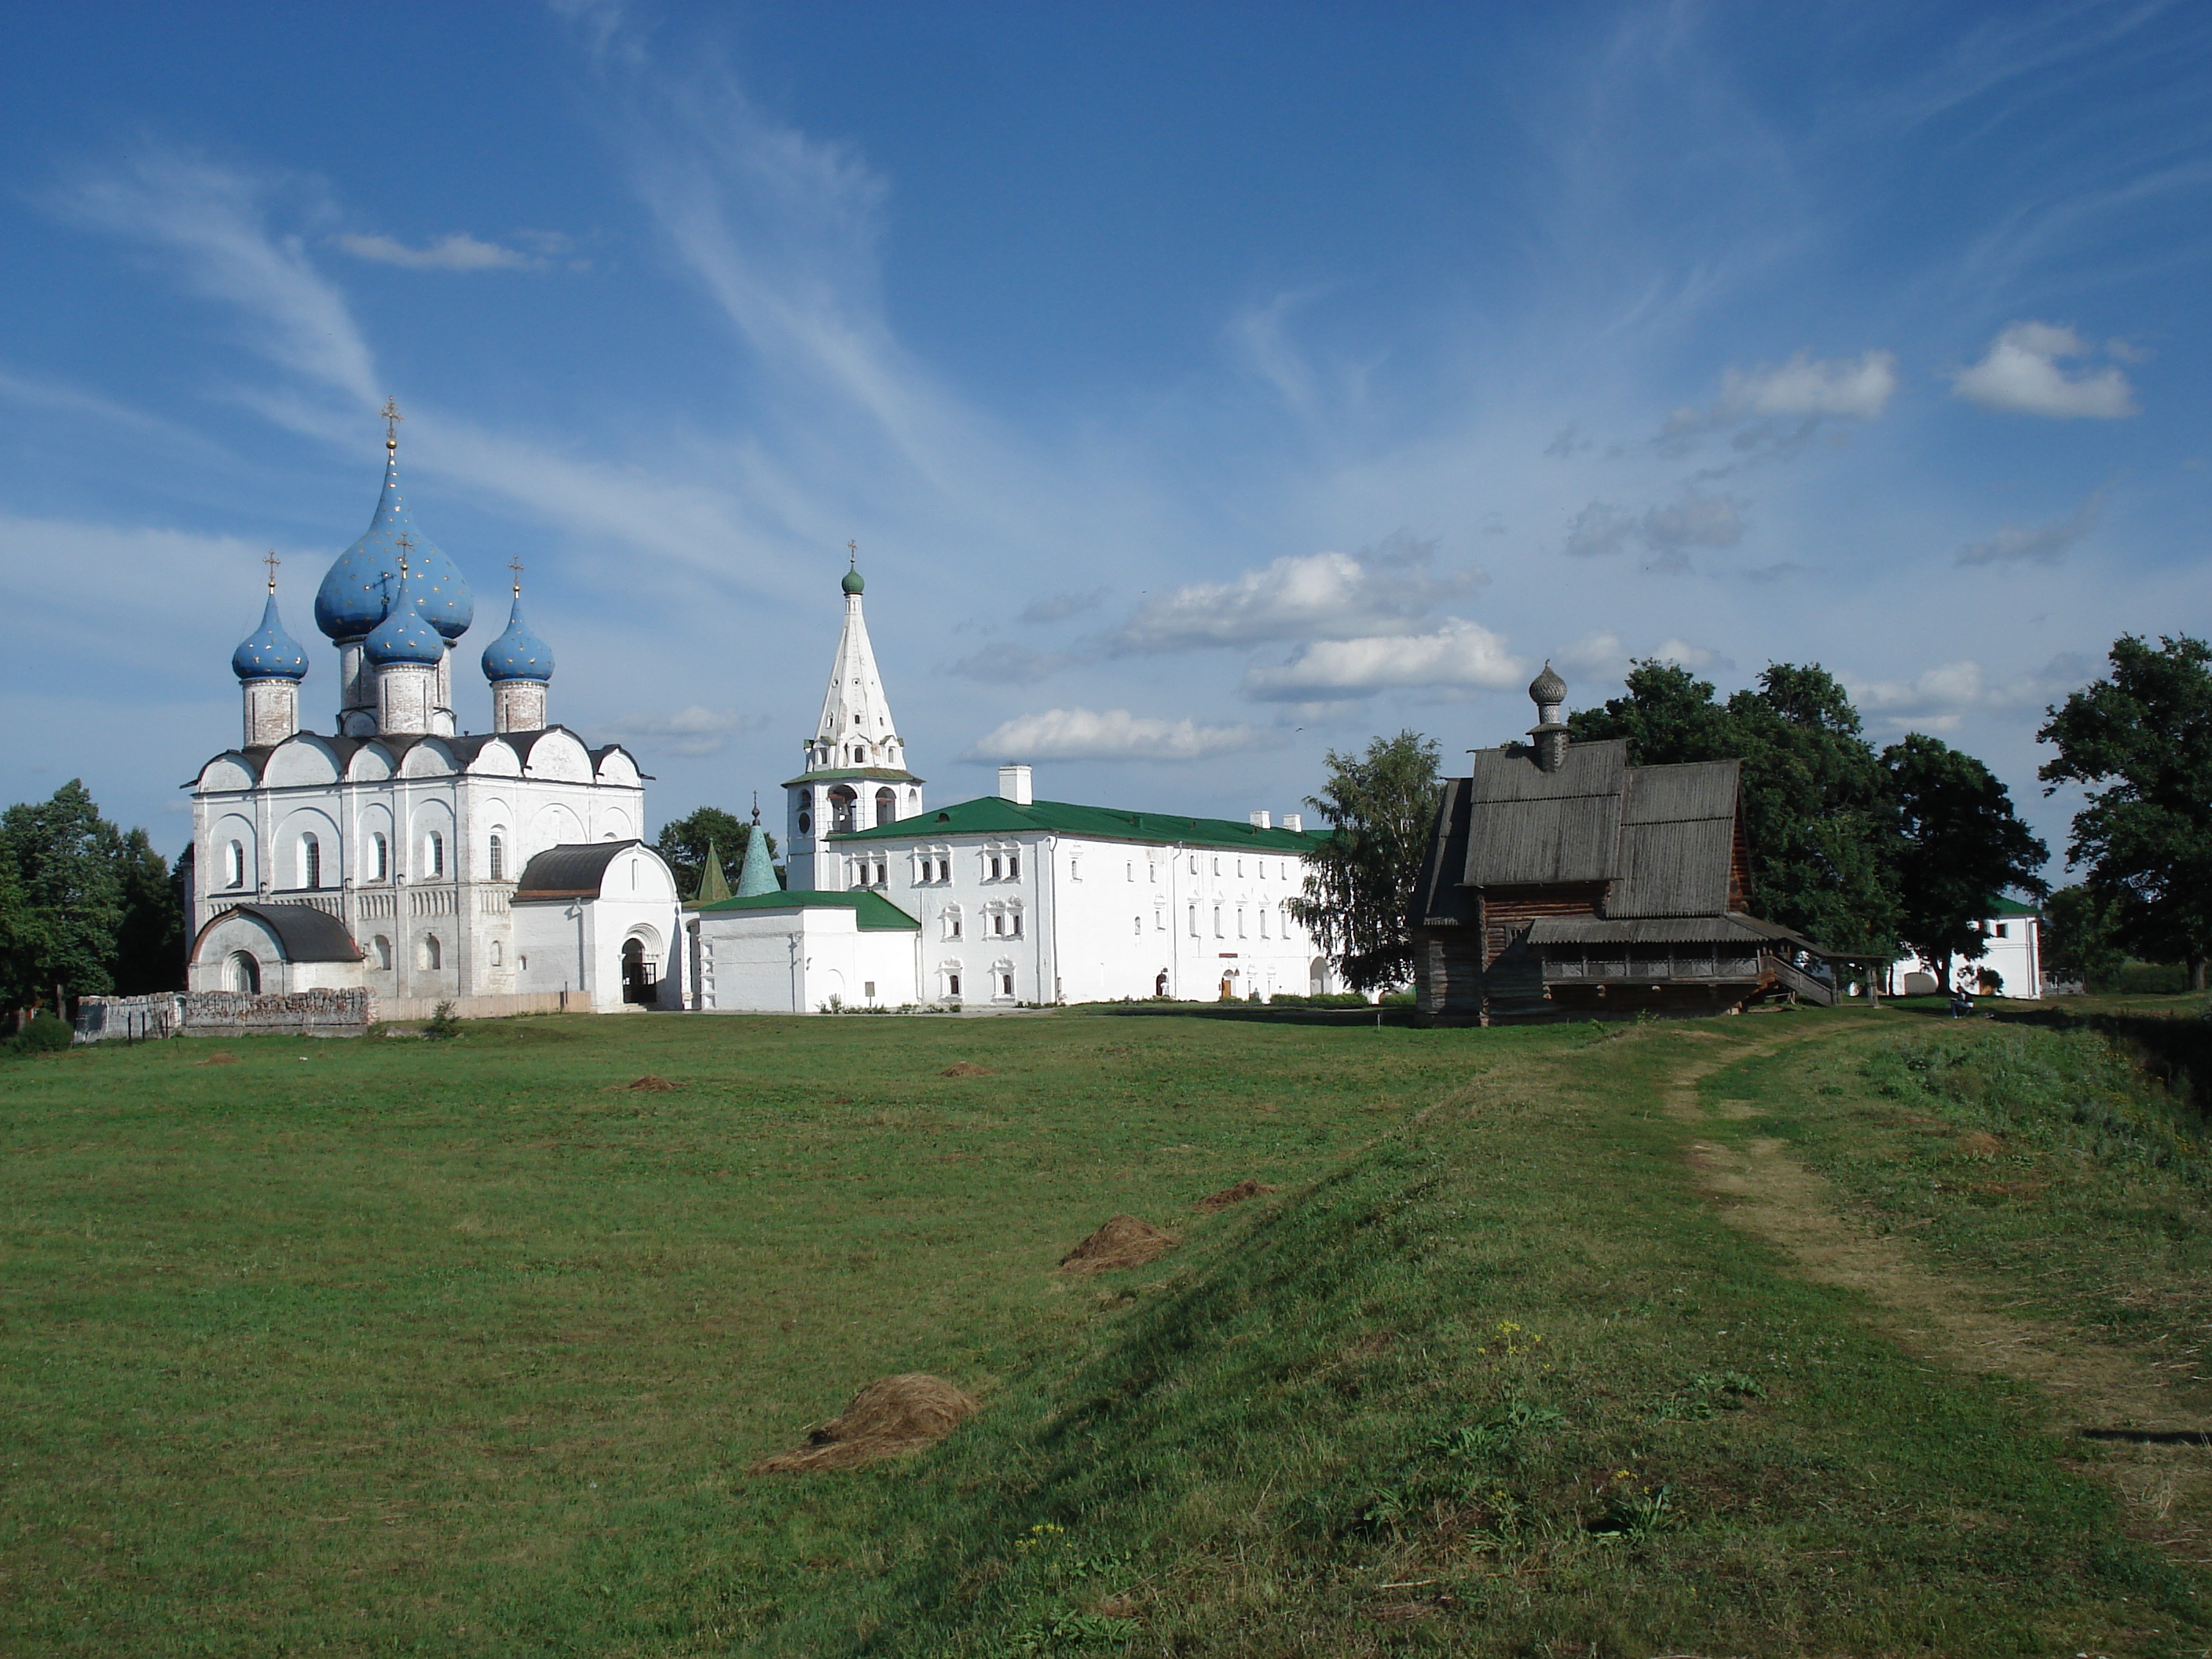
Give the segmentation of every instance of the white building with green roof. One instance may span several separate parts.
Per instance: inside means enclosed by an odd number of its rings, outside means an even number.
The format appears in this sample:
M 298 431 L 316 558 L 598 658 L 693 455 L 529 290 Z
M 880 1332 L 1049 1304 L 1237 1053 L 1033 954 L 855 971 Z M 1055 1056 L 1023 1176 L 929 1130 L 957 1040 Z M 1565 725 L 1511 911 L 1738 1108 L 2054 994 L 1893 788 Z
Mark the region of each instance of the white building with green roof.
M 827 1006 L 1013 1006 L 1127 999 L 1243 1000 L 1340 988 L 1314 942 L 1289 913 L 1321 837 L 1292 816 L 1255 811 L 1243 822 L 1036 799 L 1029 765 L 1000 766 L 997 793 L 939 808 L 927 807 L 890 715 L 862 617 L 863 583 L 856 568 L 844 578 L 845 619 L 819 723 L 806 744 L 806 769 L 787 781 L 787 889 L 688 907 L 693 1006 L 703 1009 L 815 1012 Z

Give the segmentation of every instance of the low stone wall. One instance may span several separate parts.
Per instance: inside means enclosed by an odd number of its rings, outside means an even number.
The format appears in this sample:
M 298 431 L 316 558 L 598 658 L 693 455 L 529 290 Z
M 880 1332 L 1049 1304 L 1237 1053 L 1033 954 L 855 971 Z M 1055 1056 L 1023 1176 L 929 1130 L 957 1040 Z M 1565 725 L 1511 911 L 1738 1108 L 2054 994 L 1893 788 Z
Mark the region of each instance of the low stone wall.
M 284 994 L 252 994 L 212 992 L 184 994 L 182 1033 L 193 1036 L 281 1034 L 335 1037 L 361 1036 L 375 1018 L 374 1000 L 365 988 L 312 990 Z
M 161 1040 L 179 1035 L 183 1024 L 183 996 L 176 993 L 125 997 L 84 996 L 77 1000 L 74 1040 L 80 1043 L 114 1041 Z
M 471 1019 L 591 1011 L 590 1000 L 581 992 L 562 991 L 547 993 L 492 994 L 442 999 L 385 997 L 373 998 L 372 1019 L 386 1022 L 426 1020 L 434 1017 L 441 1002 L 450 1002 L 454 1018 Z

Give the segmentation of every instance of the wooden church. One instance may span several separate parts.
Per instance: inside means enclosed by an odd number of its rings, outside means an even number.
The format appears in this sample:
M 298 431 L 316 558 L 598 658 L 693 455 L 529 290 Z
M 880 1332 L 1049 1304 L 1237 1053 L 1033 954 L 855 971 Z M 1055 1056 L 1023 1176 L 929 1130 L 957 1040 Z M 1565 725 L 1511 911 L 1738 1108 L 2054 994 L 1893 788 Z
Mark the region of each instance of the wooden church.
M 1812 970 L 1825 953 L 1796 933 L 1754 918 L 1736 761 L 1630 767 L 1626 739 L 1572 744 L 1561 714 L 1567 687 L 1548 665 L 1528 689 L 1539 713 L 1528 742 L 1473 751 L 1471 776 L 1448 779 L 1413 913 L 1419 1015 L 1425 1024 L 1485 1024 L 1630 1016 L 1640 1012 L 1676 1016 L 1732 1013 L 1762 998 L 1790 994 L 1823 1006 L 1834 1000 L 1835 979 Z

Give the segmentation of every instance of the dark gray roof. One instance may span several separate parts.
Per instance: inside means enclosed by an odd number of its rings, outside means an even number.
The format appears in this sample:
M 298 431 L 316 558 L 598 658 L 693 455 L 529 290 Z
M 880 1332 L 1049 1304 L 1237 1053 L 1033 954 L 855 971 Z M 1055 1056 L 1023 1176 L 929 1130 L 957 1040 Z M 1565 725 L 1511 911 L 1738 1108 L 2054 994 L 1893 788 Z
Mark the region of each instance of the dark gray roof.
M 233 915 L 244 915 L 263 923 L 274 934 L 283 959 L 289 963 L 358 962 L 363 954 L 340 919 L 311 905 L 301 903 L 240 903 L 218 913 L 201 929 L 201 939 L 217 924 Z M 193 954 L 197 959 L 198 942 L 196 939 Z
M 1607 895 L 1605 908 L 1608 916 L 1716 915 L 1729 908 L 1740 762 L 1723 761 L 1630 769 L 1626 775 L 1620 841 L 1620 878 Z
M 1443 791 L 1423 870 L 1414 896 L 1411 918 L 1413 926 L 1449 924 L 1470 925 L 1474 922 L 1474 893 L 1462 880 L 1468 860 L 1471 789 L 1469 779 L 1448 778 L 1443 781 Z
M 1474 751 L 1467 848 L 1462 881 L 1472 886 L 1488 887 L 1603 882 L 1618 876 L 1624 775 L 1626 772 L 1626 740 L 1615 739 L 1569 745 L 1559 772 L 1547 774 L 1537 764 L 1534 750 L 1522 744 Z
M 606 867 L 618 854 L 643 845 L 635 838 L 625 841 L 555 846 L 534 855 L 526 864 L 513 896 L 514 902 L 544 901 L 599 896 Z
M 1568 917 L 1540 919 L 1531 925 L 1528 939 L 1532 945 L 1585 945 L 1675 943 L 1755 945 L 1772 939 L 1773 931 L 1744 925 L 1749 919 L 1738 915 L 1720 915 L 1632 919 Z

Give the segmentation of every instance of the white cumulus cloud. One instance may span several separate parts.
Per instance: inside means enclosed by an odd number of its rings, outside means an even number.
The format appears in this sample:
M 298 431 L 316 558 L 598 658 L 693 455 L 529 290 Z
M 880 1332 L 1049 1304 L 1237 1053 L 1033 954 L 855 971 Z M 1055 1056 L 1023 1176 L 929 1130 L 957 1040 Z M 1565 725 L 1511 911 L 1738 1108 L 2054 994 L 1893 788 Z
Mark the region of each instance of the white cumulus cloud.
M 1512 687 L 1524 673 L 1524 663 L 1507 652 L 1502 637 L 1473 622 L 1450 618 L 1437 631 L 1311 641 L 1302 646 L 1282 665 L 1255 665 L 1247 672 L 1243 687 L 1249 696 L 1269 700 L 1297 701 L 1360 695 L 1387 688 L 1433 687 L 1494 690 Z
M 1894 354 L 1886 350 L 1869 350 L 1858 357 L 1815 361 L 1802 349 L 1780 366 L 1761 365 L 1747 372 L 1729 368 L 1714 413 L 1724 421 L 1758 416 L 1844 416 L 1870 420 L 1881 415 L 1897 385 Z
M 2068 368 L 2062 365 L 2088 356 L 2092 349 L 2072 328 L 2032 321 L 2013 323 L 1998 336 L 1981 361 L 1952 376 L 1955 394 L 1986 409 L 2055 418 L 2120 418 L 2139 413 L 2130 384 L 2119 367 Z
M 1190 761 L 1261 746 L 1273 740 L 1268 732 L 1247 725 L 1202 726 L 1188 718 L 1177 720 L 1138 716 L 1125 709 L 1097 711 L 1076 707 L 1017 716 L 975 741 L 963 758 L 983 761 L 1084 759 Z
M 1858 707 L 1879 724 L 1896 730 L 1910 726 L 1935 732 L 1954 729 L 1967 712 L 2039 707 L 2058 699 L 2094 675 L 2095 664 L 2081 653 L 2069 653 L 2054 657 L 2039 669 L 2001 680 L 1977 660 L 1966 659 L 1940 665 L 1910 678 L 1846 683 Z
M 526 267 L 538 263 L 531 255 L 461 233 L 456 233 L 417 248 L 384 235 L 341 234 L 333 239 L 340 248 L 359 258 L 412 269 L 464 272 Z
M 1466 594 L 1487 581 L 1480 569 L 1432 570 L 1433 544 L 1395 538 L 1382 548 L 1357 556 L 1336 552 L 1285 556 L 1227 581 L 1187 584 L 1146 602 L 1107 637 L 1108 648 L 1119 654 L 1157 653 L 1205 647 L 1297 639 L 1346 639 L 1376 632 L 1383 626 L 1418 620 L 1443 601 Z

